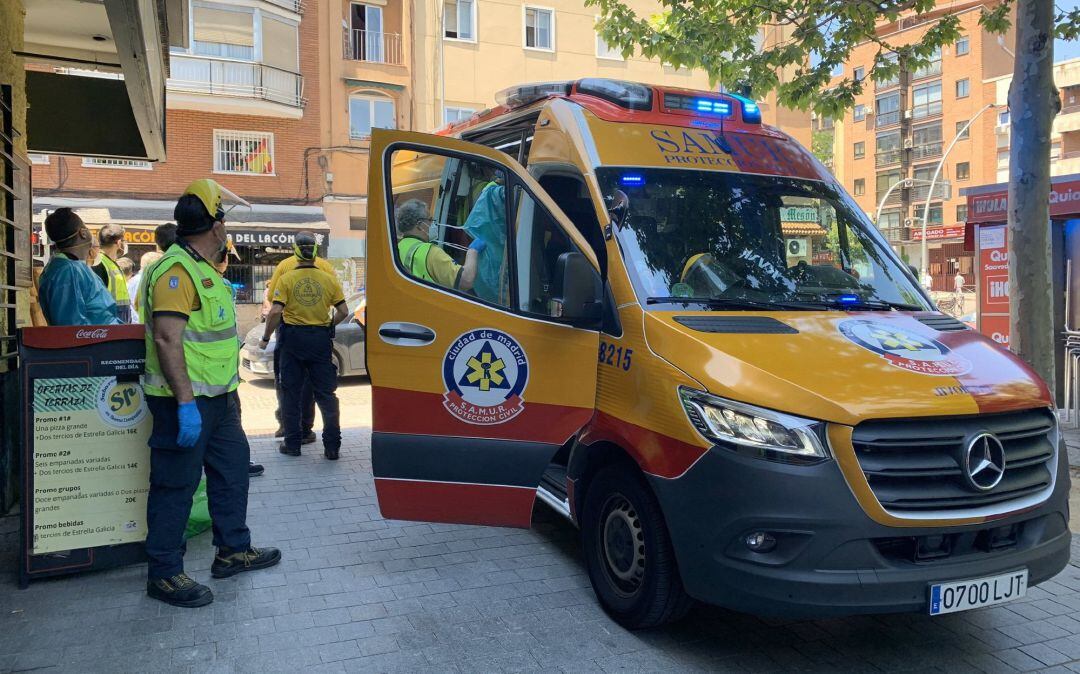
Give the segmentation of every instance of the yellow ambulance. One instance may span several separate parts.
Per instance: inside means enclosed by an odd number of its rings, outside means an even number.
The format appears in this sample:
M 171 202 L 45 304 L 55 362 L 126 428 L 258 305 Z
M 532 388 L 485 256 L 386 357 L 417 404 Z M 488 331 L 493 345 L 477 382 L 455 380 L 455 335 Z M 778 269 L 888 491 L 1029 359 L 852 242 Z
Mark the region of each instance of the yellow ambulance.
M 589 577 L 605 611 L 628 628 L 644 628 L 675 620 L 695 599 L 757 614 L 795 616 L 916 611 L 941 614 L 1012 600 L 1064 568 L 1069 554 L 1067 461 L 1048 388 L 1021 360 L 938 310 L 906 267 L 829 171 L 787 135 L 763 124 L 757 104 L 739 96 L 599 79 L 517 86 L 500 94 L 500 106 L 433 134 L 386 130 L 373 133 L 368 208 L 368 363 L 373 389 L 373 472 L 381 513 L 395 519 L 527 527 L 539 501 L 577 524 Z

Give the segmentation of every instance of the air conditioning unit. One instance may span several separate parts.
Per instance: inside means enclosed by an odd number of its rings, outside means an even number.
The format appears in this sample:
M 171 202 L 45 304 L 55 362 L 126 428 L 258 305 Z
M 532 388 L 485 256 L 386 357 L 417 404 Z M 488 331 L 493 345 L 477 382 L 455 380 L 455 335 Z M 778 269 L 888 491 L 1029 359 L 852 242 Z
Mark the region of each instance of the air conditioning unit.
M 786 245 L 787 255 L 793 257 L 807 257 L 809 250 L 809 243 L 807 239 L 803 238 L 795 238 L 791 239 L 788 239 Z
M 903 114 L 903 118 L 906 119 L 912 119 L 913 114 L 913 110 L 911 109 L 906 109 Z
M 904 225 L 905 227 L 909 227 L 913 226 L 914 222 L 914 218 L 904 218 Z
M 909 138 L 905 138 L 903 141 L 903 148 L 906 149 L 911 149 L 913 146 L 913 139 Z

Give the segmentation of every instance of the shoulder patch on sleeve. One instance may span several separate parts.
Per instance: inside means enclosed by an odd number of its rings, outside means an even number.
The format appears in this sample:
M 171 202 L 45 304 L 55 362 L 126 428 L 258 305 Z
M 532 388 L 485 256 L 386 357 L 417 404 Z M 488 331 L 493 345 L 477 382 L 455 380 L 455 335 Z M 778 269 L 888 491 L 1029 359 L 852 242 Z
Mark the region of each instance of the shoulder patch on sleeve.
M 179 276 L 173 275 L 169 277 L 168 285 L 172 289 L 177 289 L 179 285 Z

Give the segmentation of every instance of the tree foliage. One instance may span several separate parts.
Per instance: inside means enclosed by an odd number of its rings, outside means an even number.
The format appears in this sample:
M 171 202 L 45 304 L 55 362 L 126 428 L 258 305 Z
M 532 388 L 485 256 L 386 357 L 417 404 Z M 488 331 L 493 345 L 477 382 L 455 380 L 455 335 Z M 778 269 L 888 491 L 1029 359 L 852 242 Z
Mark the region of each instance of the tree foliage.
M 959 16 L 947 13 L 935 18 L 936 0 L 660 0 L 662 10 L 650 16 L 640 16 L 623 0 L 586 0 L 586 5 L 597 7 L 602 14 L 597 27 L 605 42 L 628 56 L 636 51 L 674 66 L 700 69 L 707 73 L 713 86 L 719 83 L 734 91 L 747 86 L 759 98 L 776 89 L 779 102 L 788 108 L 812 109 L 819 115 L 838 118 L 873 81 L 887 81 L 897 77 L 901 68 L 911 71 L 927 66 L 941 47 L 955 42 L 962 34 Z M 897 43 L 875 32 L 879 24 L 901 20 L 901 16 L 927 17 L 928 27 L 919 42 Z M 849 60 L 854 47 L 869 42 L 875 46 L 873 62 L 860 81 L 849 71 L 837 79 L 831 74 Z M 1013 0 L 1002 0 L 999 4 L 982 9 L 980 24 L 993 34 L 1008 31 Z M 1058 10 L 1055 31 L 1058 37 L 1075 40 L 1080 34 L 1080 9 Z M 778 29 L 788 40 L 762 40 L 762 36 Z

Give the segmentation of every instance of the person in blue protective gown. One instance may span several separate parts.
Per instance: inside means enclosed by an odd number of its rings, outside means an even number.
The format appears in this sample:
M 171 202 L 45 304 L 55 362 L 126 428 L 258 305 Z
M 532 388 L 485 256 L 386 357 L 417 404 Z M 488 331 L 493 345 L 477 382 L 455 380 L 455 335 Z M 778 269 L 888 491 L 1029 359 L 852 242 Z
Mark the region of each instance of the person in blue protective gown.
M 59 208 L 45 219 L 46 234 L 54 246 L 53 254 L 42 272 L 39 282 L 39 299 L 44 316 L 50 326 L 107 325 L 120 323 L 115 299 L 87 263 L 86 259 L 93 244 L 93 236 L 78 215 L 68 208 Z
M 464 230 L 476 241 L 481 241 L 485 244 L 480 249 L 473 291 L 479 298 L 492 302 L 505 304 L 507 290 L 505 269 L 506 225 L 505 187 L 498 178 L 484 187 L 464 223 Z

